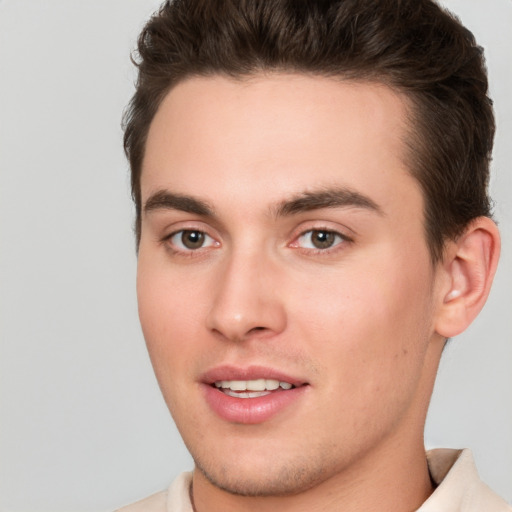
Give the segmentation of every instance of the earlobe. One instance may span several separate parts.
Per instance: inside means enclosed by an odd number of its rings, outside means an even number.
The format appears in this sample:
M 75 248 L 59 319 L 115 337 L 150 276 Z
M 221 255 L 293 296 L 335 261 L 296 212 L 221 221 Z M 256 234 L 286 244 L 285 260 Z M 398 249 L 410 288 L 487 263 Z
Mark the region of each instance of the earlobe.
M 455 241 L 449 243 L 442 265 L 442 271 L 444 275 L 443 284 L 440 290 L 438 309 L 435 327 L 437 333 L 446 338 L 450 338 L 464 331 L 471 323 L 478 314 L 486 302 L 497 266 L 500 249 L 500 237 L 496 224 L 490 219 L 486 217 L 479 217 L 472 222 L 463 234 Z

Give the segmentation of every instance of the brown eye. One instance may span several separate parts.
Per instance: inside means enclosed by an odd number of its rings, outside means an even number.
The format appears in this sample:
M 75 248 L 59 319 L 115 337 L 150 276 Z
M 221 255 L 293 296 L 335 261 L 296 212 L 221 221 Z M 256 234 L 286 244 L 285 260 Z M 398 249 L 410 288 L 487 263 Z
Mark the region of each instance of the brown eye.
M 343 242 L 346 238 L 337 232 L 321 229 L 311 230 L 304 233 L 298 238 L 298 245 L 302 248 L 308 249 L 325 250 L 336 246 Z
M 215 240 L 204 232 L 199 230 L 188 229 L 190 230 L 181 230 L 174 233 L 168 238 L 169 244 L 179 251 L 183 252 L 187 252 L 210 247 L 216 246 L 217 244 Z
M 311 236 L 311 242 L 314 247 L 320 249 L 325 249 L 331 247 L 334 243 L 336 239 L 336 235 L 332 232 L 326 231 L 317 231 L 313 230 Z
M 205 239 L 205 233 L 198 231 L 190 231 L 184 230 L 181 235 L 181 241 L 184 247 L 188 249 L 198 249 L 202 247 L 204 243 Z

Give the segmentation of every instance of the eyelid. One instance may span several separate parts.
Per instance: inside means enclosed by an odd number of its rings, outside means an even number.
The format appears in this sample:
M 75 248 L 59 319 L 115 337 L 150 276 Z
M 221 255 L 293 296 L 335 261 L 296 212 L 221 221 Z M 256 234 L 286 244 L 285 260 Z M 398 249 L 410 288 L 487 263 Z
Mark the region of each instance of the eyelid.
M 181 234 L 182 237 L 184 233 L 190 232 L 193 233 L 200 233 L 204 235 L 205 239 L 209 239 L 210 241 L 201 246 L 196 249 L 189 248 L 182 246 L 179 250 L 186 252 L 194 252 L 206 248 L 216 245 L 216 240 L 208 234 L 203 231 L 195 229 L 182 229 L 177 231 L 176 231 L 168 236 L 166 240 L 172 241 L 176 237 Z M 172 244 L 176 246 L 183 245 L 181 241 L 176 240 Z
M 322 224 L 314 224 L 296 231 L 289 246 L 295 249 L 300 250 L 309 254 L 322 254 L 326 255 L 333 252 L 340 250 L 348 243 L 352 243 L 354 241 L 353 237 L 348 235 L 342 230 L 336 227 L 329 226 L 324 223 Z M 313 233 L 314 232 L 324 232 L 333 234 L 341 239 L 331 246 L 326 248 L 303 247 L 299 244 L 300 239 L 309 233 Z
M 181 222 L 171 227 L 174 229 L 169 228 L 169 232 L 164 235 L 160 238 L 160 243 L 166 247 L 170 251 L 174 254 L 191 257 L 198 256 L 208 249 L 218 247 L 221 245 L 216 234 L 212 233 L 212 230 L 203 225 L 198 225 L 195 223 Z M 196 232 L 204 234 L 205 238 L 209 239 L 206 245 L 193 249 L 185 247 L 180 247 L 180 243 L 173 242 L 173 238 L 178 235 L 181 235 L 185 232 Z

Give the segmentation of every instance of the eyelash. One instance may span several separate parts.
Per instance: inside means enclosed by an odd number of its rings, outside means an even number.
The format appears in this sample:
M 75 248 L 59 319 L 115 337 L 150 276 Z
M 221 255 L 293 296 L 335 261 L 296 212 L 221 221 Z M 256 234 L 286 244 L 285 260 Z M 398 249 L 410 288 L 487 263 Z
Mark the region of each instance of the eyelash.
M 192 257 L 200 255 L 202 251 L 200 250 L 213 246 L 219 246 L 220 244 L 203 230 L 199 229 L 190 228 L 188 229 L 181 229 L 173 232 L 163 238 L 162 243 L 174 254 L 187 257 Z M 186 233 L 190 234 L 194 233 L 211 240 L 206 246 L 202 245 L 196 248 L 177 247 L 180 243 L 183 247 L 183 240 L 177 243 L 172 241 L 175 237 L 180 236 L 182 240 Z
M 327 255 L 342 249 L 343 248 L 339 246 L 343 246 L 347 243 L 353 242 L 353 239 L 339 232 L 332 229 L 321 227 L 315 227 L 301 232 L 294 240 L 290 246 L 314 255 L 318 254 Z M 318 248 L 310 247 L 306 248 L 299 245 L 300 240 L 308 235 L 312 236 L 314 233 L 319 234 L 321 233 L 328 236 L 334 236 L 333 245 L 323 248 Z
M 288 246 L 306 253 L 312 255 L 320 254 L 325 255 L 341 250 L 341 246 L 354 241 L 351 238 L 337 231 L 328 228 L 316 227 L 301 232 Z M 206 249 L 210 247 L 217 247 L 221 244 L 203 230 L 190 228 L 188 229 L 181 229 L 173 232 L 163 238 L 161 242 L 174 254 L 186 257 L 196 257 L 202 254 L 202 249 Z M 312 235 L 316 233 L 335 237 L 331 245 L 325 248 L 305 247 L 301 246 L 299 241 L 308 235 Z M 195 233 L 210 240 L 207 245 L 202 245 L 196 248 L 183 247 L 183 238 L 186 233 L 190 234 Z M 177 242 L 172 240 L 177 236 L 181 236 L 181 242 Z M 180 243 L 182 247 L 177 247 Z

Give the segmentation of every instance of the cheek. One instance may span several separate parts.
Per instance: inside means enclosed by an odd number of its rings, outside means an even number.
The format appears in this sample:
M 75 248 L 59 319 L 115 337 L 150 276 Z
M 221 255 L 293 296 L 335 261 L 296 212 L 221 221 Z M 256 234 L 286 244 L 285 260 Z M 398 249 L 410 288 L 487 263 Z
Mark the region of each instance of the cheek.
M 322 281 L 316 276 L 308 283 L 302 282 L 300 287 L 290 291 L 289 295 L 295 304 L 291 309 L 295 310 L 297 319 L 301 319 L 304 327 L 310 327 L 328 335 L 334 335 L 343 340 L 348 333 L 368 332 L 375 328 L 376 335 L 384 336 L 392 331 L 399 335 L 410 330 L 415 331 L 419 328 L 418 319 L 423 319 L 429 303 L 428 278 L 412 278 L 411 273 L 391 272 L 388 267 L 385 272 L 342 272 L 328 276 Z M 362 348 L 361 344 L 364 340 L 359 340 L 358 345 Z M 374 350 L 379 346 L 372 343 Z
M 158 263 L 146 261 L 143 255 L 139 255 L 139 260 L 137 278 L 137 290 L 139 317 L 150 357 L 158 379 L 162 385 L 162 379 L 168 378 L 184 367 L 181 363 L 186 357 L 188 351 L 193 348 L 190 339 L 199 339 L 198 333 L 199 325 L 198 319 L 199 311 L 203 306 L 204 300 L 197 287 L 176 275 L 164 266 L 160 267 Z
M 307 293 L 302 294 L 297 290 L 289 295 L 295 297 L 297 330 L 305 334 L 322 364 L 332 367 L 332 373 L 340 380 L 345 380 L 347 385 L 366 393 L 384 392 L 389 386 L 400 386 L 403 381 L 411 382 L 418 378 L 431 332 L 429 323 L 430 309 L 429 274 L 420 268 L 404 271 L 402 265 L 376 264 L 360 271 L 352 268 L 328 279 L 306 285 Z

